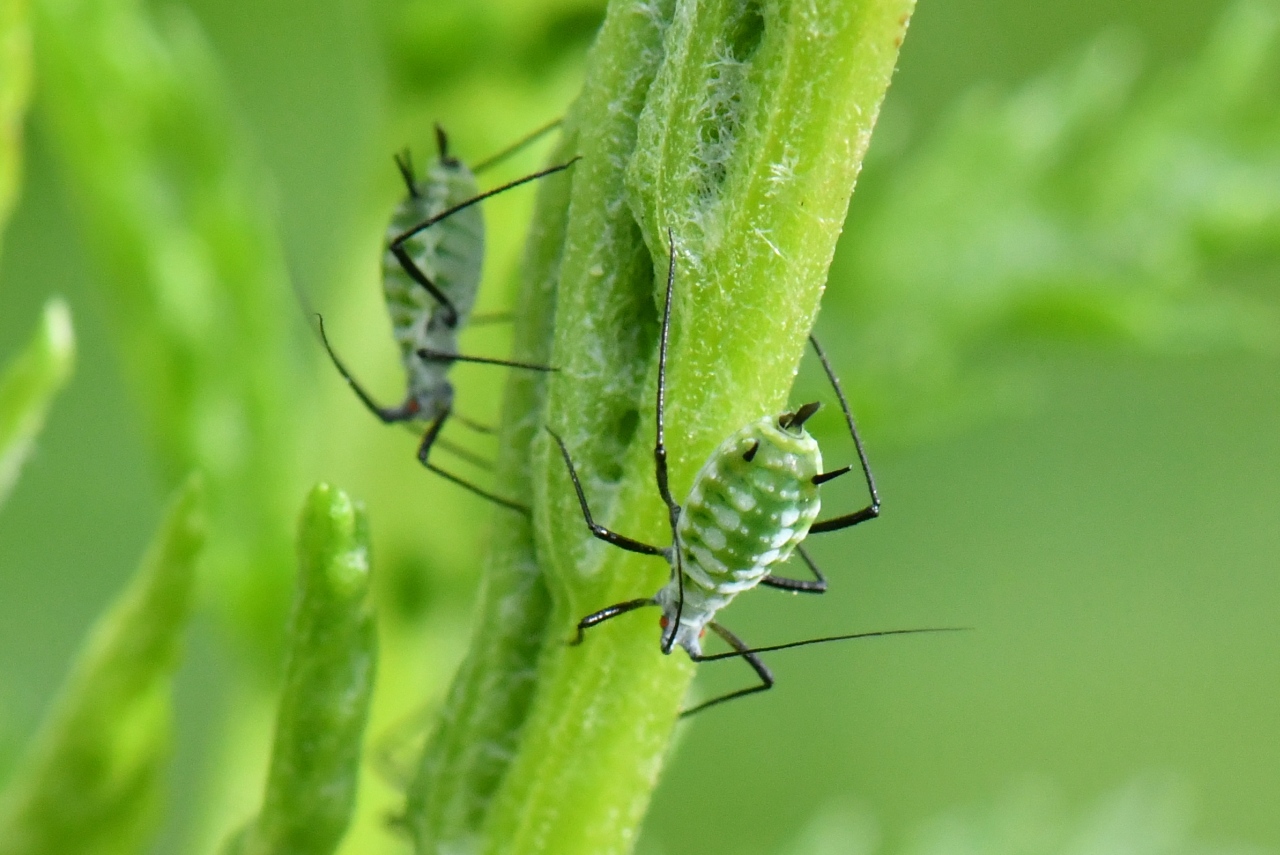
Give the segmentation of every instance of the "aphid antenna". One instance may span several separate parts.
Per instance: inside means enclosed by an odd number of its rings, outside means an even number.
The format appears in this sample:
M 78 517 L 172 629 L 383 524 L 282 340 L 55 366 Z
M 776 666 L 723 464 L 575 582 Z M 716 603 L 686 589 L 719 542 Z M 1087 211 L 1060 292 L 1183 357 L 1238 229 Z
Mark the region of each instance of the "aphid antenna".
M 525 176 L 479 194 L 465 201 L 451 207 L 419 223 L 398 235 L 389 244 L 393 250 L 400 247 L 406 240 L 437 223 L 463 210 L 501 193 L 519 186 L 567 169 L 581 159 L 580 154 L 567 161 Z
M 425 348 L 420 348 L 417 352 L 418 356 L 428 361 L 459 362 L 494 365 L 517 368 L 542 372 L 554 372 L 559 371 L 556 367 L 518 361 L 507 360 L 496 358 L 471 356 Z
M 661 649 L 664 654 L 669 654 L 673 648 L 681 622 L 685 598 L 683 562 L 682 551 L 676 541 L 677 527 L 681 509 L 672 496 L 669 485 L 667 458 L 664 436 L 664 416 L 666 373 L 666 365 L 669 343 L 670 322 L 675 271 L 676 252 L 672 228 L 668 227 L 669 253 L 669 262 L 660 338 L 656 401 L 656 439 L 654 455 L 656 479 L 660 494 L 668 510 L 673 539 L 672 552 L 674 559 L 672 571 L 677 580 L 678 596 L 675 620 L 671 622 L 670 632 L 663 638 Z
M 952 627 L 875 631 L 831 636 L 775 645 L 752 648 L 748 646 L 736 636 L 721 625 L 713 621 L 707 625 L 734 649 L 726 653 L 690 656 L 694 662 L 701 663 L 734 658 L 743 658 L 756 673 L 761 682 L 705 701 L 679 713 L 681 718 L 686 718 L 716 705 L 771 689 L 775 683 L 772 673 L 758 654 L 829 642 L 913 634 L 966 631 L 970 628 Z
M 905 629 L 873 631 L 820 637 L 787 643 L 735 650 L 722 653 L 691 657 L 697 662 L 702 663 L 784 650 L 832 642 L 915 634 L 963 632 L 973 631 L 974 627 L 929 627 Z
M 472 169 L 473 175 L 478 175 L 516 154 L 539 139 L 562 126 L 564 118 L 557 118 L 527 135 L 504 149 L 475 165 Z

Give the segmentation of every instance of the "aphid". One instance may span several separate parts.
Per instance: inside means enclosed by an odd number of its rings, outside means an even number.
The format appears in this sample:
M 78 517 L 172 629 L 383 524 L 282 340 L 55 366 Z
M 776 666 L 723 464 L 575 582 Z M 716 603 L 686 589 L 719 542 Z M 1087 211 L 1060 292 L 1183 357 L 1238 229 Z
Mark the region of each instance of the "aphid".
M 881 502 L 851 411 L 828 359 L 814 336 L 809 337 L 840 403 L 870 496 L 870 503 L 855 512 L 816 522 L 820 510 L 819 485 L 854 470 L 852 465 L 823 472 L 821 452 L 803 425 L 820 407 L 816 401 L 791 412 L 761 418 L 731 435 L 715 450 L 698 472 L 683 506 L 675 501 L 669 490 L 663 420 L 666 363 L 675 268 L 675 246 L 669 232 L 671 252 L 661 328 L 656 403 L 656 483 L 669 515 L 673 543 L 666 548 L 644 543 L 596 524 L 568 450 L 559 435 L 547 428 L 560 448 L 589 530 L 597 538 L 631 552 L 664 557 L 672 568 L 670 579 L 655 595 L 616 603 L 580 619 L 572 646 L 583 642 L 585 630 L 638 608 L 661 607 L 662 651 L 666 655 L 678 644 L 697 663 L 741 656 L 751 665 L 761 682 L 698 704 L 682 713 L 686 716 L 723 702 L 772 688 L 775 678 L 757 654 L 830 641 L 935 631 L 923 629 L 866 632 L 751 648 L 713 618 L 738 595 L 759 585 L 795 592 L 822 593 L 828 588 L 825 577 L 800 545 L 808 534 L 842 530 L 878 517 Z M 811 571 L 813 579 L 794 579 L 772 572 L 796 552 Z M 708 627 L 734 649 L 729 653 L 705 655 L 700 640 Z
M 447 136 L 437 125 L 438 157 L 420 181 L 416 176 L 407 150 L 394 158 L 408 192 L 390 219 L 382 262 L 384 295 L 407 381 L 406 395 L 401 405 L 389 407 L 378 404 L 349 372 L 328 341 L 322 317 L 319 321 L 320 336 L 334 365 L 368 410 L 385 423 L 426 423 L 417 454 L 422 466 L 500 505 L 528 513 L 524 506 L 485 490 L 430 461 L 430 452 L 437 443 L 470 462 L 485 465 L 467 452 L 439 438 L 450 416 L 479 433 L 490 429 L 455 412 L 454 388 L 447 375 L 454 362 L 470 362 L 542 371 L 552 370 L 546 366 L 459 354 L 457 338 L 470 319 L 480 282 L 484 250 L 484 225 L 478 202 L 524 184 L 570 167 L 577 159 L 536 172 L 480 194 L 475 176 L 559 125 L 559 120 L 539 130 L 476 167 L 474 172 L 449 153 Z

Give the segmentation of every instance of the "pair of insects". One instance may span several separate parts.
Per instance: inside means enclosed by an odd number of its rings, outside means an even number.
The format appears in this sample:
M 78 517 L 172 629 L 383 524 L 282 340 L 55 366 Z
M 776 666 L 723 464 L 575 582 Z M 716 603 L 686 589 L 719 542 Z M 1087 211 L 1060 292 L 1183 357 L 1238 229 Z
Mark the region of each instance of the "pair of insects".
M 804 424 L 820 408 L 817 402 L 751 423 L 725 440 L 703 464 L 683 505 L 676 502 L 669 488 L 664 428 L 667 359 L 676 268 L 675 238 L 668 232 L 670 254 L 661 329 L 656 404 L 655 476 L 659 494 L 668 510 L 672 539 L 667 547 L 646 544 L 596 523 L 570 454 L 561 437 L 548 427 L 563 457 L 590 534 L 624 550 L 664 558 L 672 568 L 669 580 L 656 594 L 611 605 L 580 619 L 572 644 L 581 644 L 587 630 L 622 614 L 650 606 L 662 609 L 662 653 L 681 646 L 696 663 L 741 657 L 752 667 L 760 682 L 705 701 L 683 712 L 686 716 L 723 702 L 772 688 L 775 680 L 759 654 L 832 641 L 937 631 L 916 629 L 855 633 L 752 648 L 714 619 L 740 593 L 761 585 L 791 592 L 824 593 L 827 579 L 800 544 L 810 534 L 842 530 L 878 517 L 880 500 L 860 436 L 840 384 L 816 338 L 809 338 L 835 393 L 855 448 L 871 502 L 853 513 L 818 521 L 821 484 L 855 470 L 853 464 L 823 472 L 821 452 Z M 384 291 L 409 385 L 405 401 L 397 408 L 380 407 L 358 384 L 324 340 L 335 365 L 369 410 L 385 422 L 427 421 L 417 457 L 424 466 L 502 506 L 528 512 L 522 505 L 484 490 L 429 461 L 429 454 L 450 414 L 472 428 L 479 426 L 452 413 L 453 388 L 445 375 L 453 361 L 470 361 L 544 371 L 549 367 L 457 354 L 457 335 L 474 306 L 483 249 L 483 226 L 477 202 L 572 165 L 572 160 L 479 194 L 473 174 L 550 129 L 552 124 L 471 171 L 449 155 L 444 134 L 438 130 L 439 158 L 420 182 L 406 154 L 396 159 L 408 191 L 389 226 L 384 264 Z M 800 556 L 814 578 L 796 579 L 774 573 L 795 553 Z M 730 653 L 704 654 L 700 642 L 707 628 L 729 644 Z

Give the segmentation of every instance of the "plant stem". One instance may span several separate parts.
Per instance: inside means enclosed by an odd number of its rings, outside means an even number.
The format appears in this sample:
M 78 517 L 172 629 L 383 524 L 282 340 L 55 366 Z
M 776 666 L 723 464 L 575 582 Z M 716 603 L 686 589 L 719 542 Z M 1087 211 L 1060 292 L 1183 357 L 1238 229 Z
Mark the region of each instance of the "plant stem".
M 566 118 L 566 144 L 583 157 L 571 174 L 572 190 L 566 202 L 541 206 L 530 257 L 558 261 L 528 275 L 523 305 L 535 319 L 518 334 L 547 334 L 545 308 L 554 305 L 551 363 L 560 370 L 547 381 L 544 413 L 535 394 L 506 411 L 508 443 L 533 442 L 530 473 L 537 542 L 519 541 L 519 561 L 535 556 L 554 604 L 536 671 L 537 690 L 517 738 L 506 733 L 499 744 L 516 746 L 474 845 L 492 853 L 610 853 L 630 850 L 657 776 L 692 669 L 684 658 L 661 656 L 656 621 L 628 617 L 595 631 L 582 647 L 565 647 L 575 619 L 607 604 L 655 592 L 669 571 L 658 559 L 636 557 L 591 540 L 560 460 L 537 427 L 543 420 L 565 436 L 599 521 L 662 546 L 670 537 L 653 480 L 653 410 L 659 298 L 666 276 L 667 228 L 673 232 L 679 254 L 666 421 L 673 486 L 679 496 L 706 455 L 729 431 L 783 406 L 814 316 L 847 203 L 912 7 L 911 0 L 827 0 L 745 3 L 740 0 L 619 0 L 613 3 L 594 47 L 584 91 Z M 475 637 L 488 640 L 505 634 L 514 601 L 499 610 L 489 596 Z M 491 566 L 517 560 L 510 537 L 504 537 Z M 461 679 L 470 690 L 499 676 L 469 671 Z M 456 721 L 446 718 L 436 740 L 458 734 Z M 441 840 L 419 839 L 419 851 L 440 851 Z M 463 765 L 449 787 L 463 786 L 469 770 Z

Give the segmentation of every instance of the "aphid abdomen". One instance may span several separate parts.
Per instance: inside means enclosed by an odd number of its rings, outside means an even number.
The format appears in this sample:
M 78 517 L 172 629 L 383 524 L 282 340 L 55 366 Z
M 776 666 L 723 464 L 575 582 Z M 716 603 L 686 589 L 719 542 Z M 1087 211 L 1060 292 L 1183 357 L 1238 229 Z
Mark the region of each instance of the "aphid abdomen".
M 458 314 L 455 320 L 436 298 L 414 279 L 389 247 L 394 239 L 411 228 L 477 195 L 475 178 L 465 166 L 452 158 L 436 161 L 416 187 L 417 194 L 406 197 L 397 208 L 386 233 L 388 247 L 383 256 L 383 290 L 400 356 L 408 378 L 408 397 L 417 403 L 419 417 L 429 422 L 451 405 L 452 389 L 447 378 L 449 362 L 425 360 L 418 353 L 422 349 L 451 354 L 458 352 L 457 331 L 464 327 L 474 305 L 480 281 L 484 247 L 483 217 L 478 206 L 465 208 L 414 234 L 401 244 L 414 265 L 451 301 Z
M 429 335 L 451 325 L 442 323 L 441 304 L 422 285 L 415 281 L 391 251 L 389 245 L 396 237 L 417 225 L 477 195 L 476 182 L 471 172 L 458 161 L 436 161 L 417 185 L 417 195 L 410 195 L 400 203 L 389 225 L 386 237 L 388 248 L 383 254 L 383 288 L 394 332 L 407 368 L 415 359 L 417 350 L 424 347 L 453 352 L 456 335 L 444 342 Z M 475 302 L 480 280 L 484 248 L 484 224 L 479 206 L 473 206 L 456 212 L 405 240 L 402 246 L 419 270 L 452 302 L 459 315 L 453 329 L 462 329 Z
M 684 572 L 702 587 L 723 594 L 734 594 L 755 586 L 771 567 L 785 560 L 806 535 L 819 510 L 821 504 L 812 477 L 820 471 L 821 457 L 816 442 L 801 429 L 798 436 L 779 428 L 773 416 L 744 428 L 720 446 L 700 471 L 680 516 L 679 540 L 686 559 Z
M 786 560 L 806 535 L 820 509 L 820 498 L 812 479 L 822 468 L 819 447 L 803 428 L 779 429 L 777 417 L 770 416 L 747 426 L 722 443 L 700 470 L 682 508 L 676 530 L 684 581 L 682 606 L 679 582 L 673 578 L 654 598 L 668 624 L 679 616 L 679 624 L 671 638 L 695 657 L 701 654 L 700 636 L 705 626 L 740 593 L 755 587 L 774 566 Z

